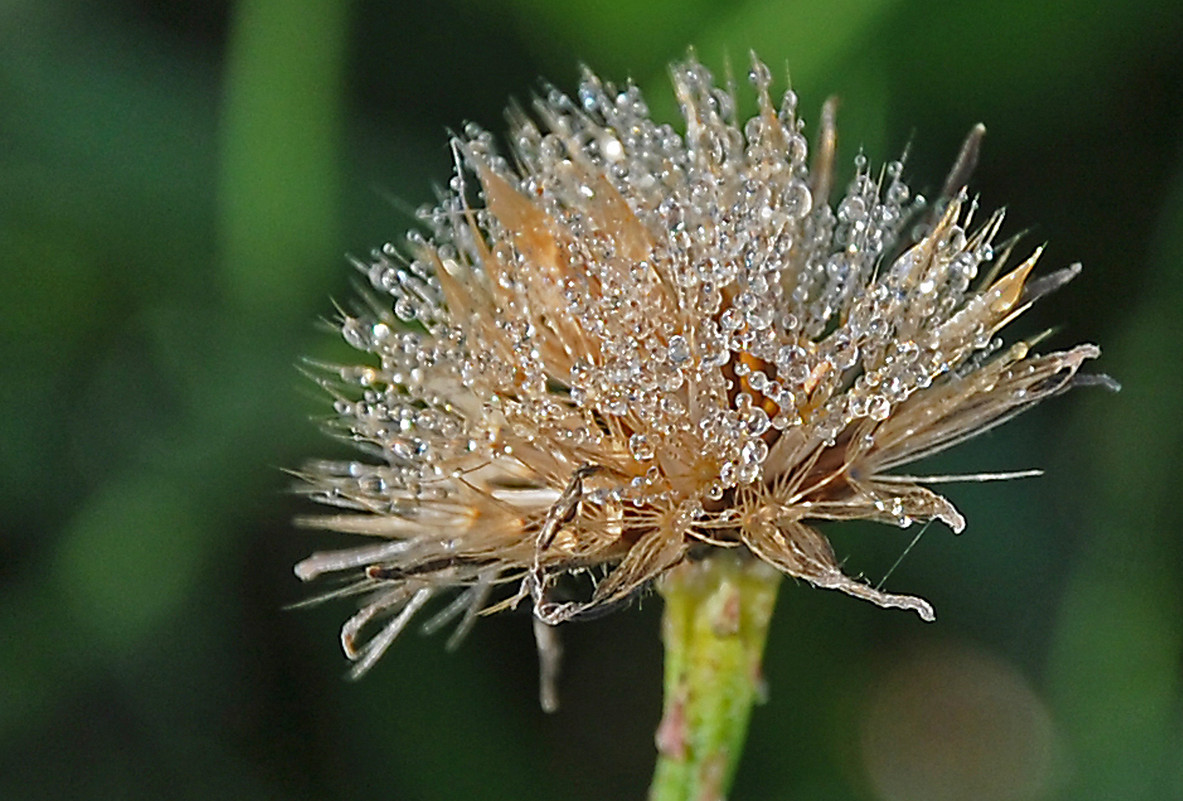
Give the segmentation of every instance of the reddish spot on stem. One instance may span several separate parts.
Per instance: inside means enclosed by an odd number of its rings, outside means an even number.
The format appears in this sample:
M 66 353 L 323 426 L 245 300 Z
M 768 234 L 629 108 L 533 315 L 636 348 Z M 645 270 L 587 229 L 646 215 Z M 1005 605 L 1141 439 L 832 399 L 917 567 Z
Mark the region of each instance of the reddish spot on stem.
M 712 627 L 716 636 L 734 636 L 739 633 L 741 618 L 741 595 L 737 587 L 731 586 L 724 589 L 725 595 L 712 622 Z
M 687 757 L 687 747 L 688 727 L 685 712 L 685 691 L 684 686 L 666 709 L 655 733 L 655 741 L 658 752 L 664 757 L 677 761 L 684 761 Z

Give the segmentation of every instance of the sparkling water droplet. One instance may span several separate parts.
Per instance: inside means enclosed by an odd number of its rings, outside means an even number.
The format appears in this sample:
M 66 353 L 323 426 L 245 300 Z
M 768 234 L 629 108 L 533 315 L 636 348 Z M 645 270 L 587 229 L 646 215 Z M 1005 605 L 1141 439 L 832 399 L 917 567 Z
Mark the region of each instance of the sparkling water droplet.
M 721 466 L 719 474 L 719 483 L 727 487 L 735 486 L 738 474 L 738 467 L 734 461 L 727 461 Z
M 781 204 L 783 211 L 792 219 L 796 220 L 804 218 L 812 209 L 812 196 L 806 184 L 799 180 L 793 180 L 785 189 L 782 195 Z
M 399 298 L 394 305 L 394 313 L 399 319 L 405 322 L 413 320 L 416 316 L 414 306 L 405 298 Z
M 361 321 L 355 318 L 347 318 L 342 324 L 341 330 L 343 337 L 348 344 L 352 347 L 359 350 L 367 350 L 370 346 L 370 340 L 366 328 Z
M 765 89 L 771 84 L 772 78 L 770 69 L 762 62 L 758 61 L 754 61 L 749 71 L 749 79 L 757 88 Z
M 746 465 L 763 463 L 768 454 L 768 446 L 762 439 L 749 439 L 744 445 L 741 450 L 741 463 Z
M 646 461 L 652 459 L 655 453 L 654 447 L 647 437 L 642 434 L 634 434 L 630 437 L 629 446 L 634 458 L 639 461 Z
M 682 365 L 690 359 L 690 349 L 687 341 L 683 335 L 676 335 L 669 340 L 668 350 L 667 353 L 669 361 L 676 366 Z

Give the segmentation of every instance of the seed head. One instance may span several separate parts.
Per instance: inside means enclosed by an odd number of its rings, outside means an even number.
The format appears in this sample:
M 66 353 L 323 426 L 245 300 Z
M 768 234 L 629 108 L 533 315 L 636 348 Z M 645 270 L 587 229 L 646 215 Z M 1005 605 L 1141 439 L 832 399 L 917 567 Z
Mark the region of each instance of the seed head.
M 317 378 L 335 399 L 332 427 L 362 450 L 364 460 L 313 462 L 301 474 L 310 497 L 342 511 L 308 521 L 330 530 L 372 536 L 373 544 L 311 555 L 295 567 L 300 579 L 340 572 L 348 582 L 323 597 L 360 596 L 361 608 L 342 628 L 342 642 L 357 675 L 368 669 L 420 609 L 437 596 L 453 596 L 427 628 L 459 618 L 458 635 L 481 613 L 529 602 L 537 621 L 553 625 L 624 601 L 672 566 L 711 548 L 741 548 L 797 579 L 933 619 L 931 605 L 917 597 L 885 593 L 845 574 L 815 520 L 871 519 L 901 526 L 936 519 L 961 532 L 966 522 L 950 501 L 894 469 L 973 437 L 1079 382 L 1077 370 L 1100 351 L 1091 344 L 1037 357 L 1025 340 L 1004 347 L 996 334 L 1040 297 L 1078 274 L 1075 266 L 1029 281 L 1040 250 L 1009 266 L 1013 243 L 995 248 L 1000 211 L 978 223 L 964 187 L 984 129 L 974 128 L 938 202 L 928 205 L 903 183 L 900 161 L 873 170 L 862 155 L 837 205 L 829 204 L 835 147 L 832 103 L 823 108 L 820 140 L 811 160 L 792 92 L 773 103 L 769 70 L 753 57 L 750 73 L 759 113 L 739 125 L 733 90 L 716 87 L 708 71 L 692 58 L 671 68 L 686 133 L 653 121 L 636 86 L 613 87 L 587 72 L 575 100 L 552 89 L 527 113 L 510 110 L 509 157 L 497 155 L 491 135 L 471 125 L 452 142 L 456 165 L 449 189 L 402 248 L 388 246 L 358 266 L 376 292 L 365 311 L 343 315 L 338 325 L 348 344 L 371 355 L 360 365 L 324 366 Z

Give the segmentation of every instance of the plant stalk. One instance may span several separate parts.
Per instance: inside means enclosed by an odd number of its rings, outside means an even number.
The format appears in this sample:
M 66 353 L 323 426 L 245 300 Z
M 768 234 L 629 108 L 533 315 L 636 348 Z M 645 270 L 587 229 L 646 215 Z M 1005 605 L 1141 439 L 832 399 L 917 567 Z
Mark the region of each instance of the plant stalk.
M 684 562 L 668 572 L 658 585 L 665 603 L 662 633 L 665 651 L 663 715 L 656 734 L 658 759 L 648 801 L 722 801 L 730 787 L 742 752 L 752 705 L 764 696 L 761 660 L 781 574 L 770 566 L 739 551 L 717 551 L 704 560 Z

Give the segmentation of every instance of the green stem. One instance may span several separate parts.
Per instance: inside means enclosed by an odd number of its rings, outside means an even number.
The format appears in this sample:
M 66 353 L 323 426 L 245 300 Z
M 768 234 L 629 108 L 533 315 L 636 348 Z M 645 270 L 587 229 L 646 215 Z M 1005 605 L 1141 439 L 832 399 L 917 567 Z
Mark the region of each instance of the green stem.
M 742 750 L 752 705 L 762 694 L 761 658 L 781 576 L 770 566 L 734 551 L 721 551 L 701 561 L 683 563 L 667 573 L 658 586 L 664 599 L 663 636 L 665 651 L 664 710 L 656 735 L 658 758 L 649 801 L 716 801 L 724 798 L 732 782 Z

